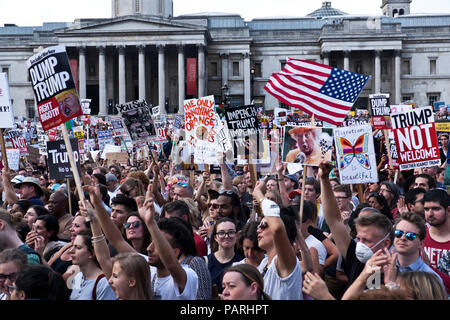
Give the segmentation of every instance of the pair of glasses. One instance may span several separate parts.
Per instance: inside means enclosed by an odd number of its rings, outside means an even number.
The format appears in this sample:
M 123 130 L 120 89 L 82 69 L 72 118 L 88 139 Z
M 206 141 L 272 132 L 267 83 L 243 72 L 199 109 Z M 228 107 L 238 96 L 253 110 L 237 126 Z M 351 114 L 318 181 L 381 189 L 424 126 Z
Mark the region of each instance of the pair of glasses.
M 17 274 L 18 273 L 13 273 L 9 274 L 0 274 L 0 280 L 3 280 L 4 281 L 8 279 L 12 282 L 16 280 Z
M 227 237 L 231 238 L 235 236 L 236 235 L 236 231 L 229 231 L 227 232 L 221 231 L 216 233 L 219 238 L 223 238 Z
M 141 224 L 141 222 L 139 221 L 136 221 L 132 222 L 127 222 L 123 224 L 123 226 L 125 229 L 129 229 L 132 225 L 133 228 L 138 228 Z
M 184 188 L 188 186 L 188 184 L 186 183 L 178 182 L 177 185 L 183 187 Z
M 268 226 L 268 225 L 266 221 L 262 221 L 262 223 L 261 221 L 257 228 L 263 230 L 269 227 Z
M 394 234 L 396 238 L 402 238 L 402 237 L 405 233 L 406 239 L 412 241 L 417 238 L 417 234 L 416 234 L 412 232 L 406 232 L 399 230 L 395 230 Z

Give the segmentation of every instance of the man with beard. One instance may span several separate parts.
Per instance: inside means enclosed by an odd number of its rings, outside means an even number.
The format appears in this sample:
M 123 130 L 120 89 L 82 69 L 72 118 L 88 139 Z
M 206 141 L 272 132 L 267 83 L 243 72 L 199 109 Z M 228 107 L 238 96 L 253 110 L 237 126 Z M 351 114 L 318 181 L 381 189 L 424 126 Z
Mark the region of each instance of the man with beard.
M 434 271 L 436 271 L 443 280 L 448 294 L 450 294 L 450 276 L 439 271 L 438 268 L 438 263 L 443 254 L 447 254 L 450 248 L 450 221 L 449 217 L 450 207 L 450 197 L 446 191 L 441 189 L 436 189 L 426 192 L 423 198 L 425 218 L 429 225 L 424 242 L 424 250 L 428 257 L 430 265 Z

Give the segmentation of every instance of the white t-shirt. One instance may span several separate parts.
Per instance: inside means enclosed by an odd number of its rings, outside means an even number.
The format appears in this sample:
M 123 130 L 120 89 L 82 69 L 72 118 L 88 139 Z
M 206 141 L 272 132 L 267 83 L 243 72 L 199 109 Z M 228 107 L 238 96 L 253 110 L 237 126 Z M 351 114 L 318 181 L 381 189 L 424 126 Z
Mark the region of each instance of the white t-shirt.
M 188 265 L 182 265 L 182 266 L 186 273 L 187 279 L 184 291 L 180 294 L 178 286 L 174 282 L 172 276 L 170 275 L 166 277 L 162 278 L 157 277 L 157 268 L 153 266 L 150 266 L 152 280 L 152 284 L 154 296 L 154 300 L 196 300 L 198 288 L 198 277 L 195 271 L 191 269 Z
M 320 265 L 324 265 L 327 256 L 327 252 L 325 246 L 316 238 L 312 235 L 310 235 L 305 239 L 306 245 L 307 243 L 308 248 L 314 248 L 318 251 L 319 263 Z
M 278 256 L 275 256 L 267 270 L 264 276 L 264 291 L 274 300 L 303 300 L 302 285 L 302 272 L 300 264 L 297 258 L 296 260 L 296 265 L 292 273 L 288 277 L 284 278 L 280 278 L 276 269 L 275 262 Z M 262 275 L 263 273 L 268 261 L 268 257 L 265 257 L 258 268 Z

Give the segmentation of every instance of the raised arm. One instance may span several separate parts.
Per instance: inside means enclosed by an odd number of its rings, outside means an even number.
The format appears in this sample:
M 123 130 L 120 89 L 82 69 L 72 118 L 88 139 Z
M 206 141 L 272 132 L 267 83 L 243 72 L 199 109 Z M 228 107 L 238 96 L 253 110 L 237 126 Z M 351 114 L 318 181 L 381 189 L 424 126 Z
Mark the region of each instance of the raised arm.
M 283 206 L 288 206 L 290 205 L 289 196 L 287 192 L 285 183 L 284 182 L 284 178 L 285 166 L 282 162 L 280 158 L 278 156 L 277 165 L 276 163 L 277 179 Z
M 311 272 L 311 274 L 314 270 L 314 266 L 312 257 L 303 235 L 301 231 L 301 228 L 297 222 L 296 221 L 297 232 L 297 236 L 295 242 L 296 249 L 297 251 L 297 255 L 300 261 L 302 269 L 302 273 L 304 274 L 307 272 Z
M 341 220 L 341 216 L 329 179 L 329 174 L 332 168 L 331 162 L 326 162 L 322 161 L 319 166 L 319 173 L 321 188 L 323 213 L 326 222 L 329 227 L 335 241 L 337 247 L 343 258 L 345 259 L 351 239 L 350 235 L 346 226 Z
M 136 251 L 131 245 L 126 242 L 117 226 L 113 223 L 103 205 L 100 195 L 99 186 L 84 186 L 83 190 L 89 192 L 91 202 L 94 208 L 97 215 L 98 221 L 102 230 L 103 230 L 106 237 L 111 244 L 119 253 L 136 252 Z
M 145 222 L 152 238 L 152 242 L 156 249 L 163 264 L 172 276 L 174 281 L 177 285 L 180 293 L 184 291 L 187 281 L 187 276 L 186 272 L 182 267 L 178 260 L 172 247 L 160 230 L 155 219 L 155 212 L 153 203 L 153 199 L 150 186 L 147 191 L 146 198 L 144 204 L 139 206 L 139 213 L 141 217 Z
M 90 204 L 88 200 L 84 200 L 84 202 L 79 202 L 80 211 L 83 216 L 89 217 L 90 221 L 90 226 L 92 233 L 92 242 L 97 260 L 105 276 L 109 279 L 112 273 L 112 260 L 110 256 L 110 252 L 103 233 L 95 211 L 91 204 Z
M 4 167 L 2 171 L 2 178 L 3 186 L 5 194 L 5 202 L 6 202 L 11 205 L 15 203 L 19 200 L 15 192 L 11 183 L 11 173 L 9 169 L 9 168 Z
M 262 181 L 258 181 L 253 192 L 253 196 L 261 205 L 262 211 L 264 215 L 264 218 L 273 234 L 275 249 L 278 257 L 276 261 L 276 268 L 281 278 L 285 278 L 291 274 L 296 266 L 297 260 L 293 247 L 290 242 L 283 222 L 280 217 L 279 208 L 274 202 L 264 198 L 265 184 L 264 180 Z
M 233 190 L 233 188 L 232 179 L 227 167 L 225 159 L 225 155 L 226 154 L 223 153 L 219 154 L 219 164 L 220 166 L 222 179 L 223 187 L 226 190 Z
M 158 165 L 159 164 L 152 163 L 152 164 L 149 168 L 150 171 L 152 167 L 153 173 L 153 181 L 151 191 L 157 204 L 162 207 L 166 202 L 166 201 L 162 195 L 159 188 L 160 184 L 160 169 Z

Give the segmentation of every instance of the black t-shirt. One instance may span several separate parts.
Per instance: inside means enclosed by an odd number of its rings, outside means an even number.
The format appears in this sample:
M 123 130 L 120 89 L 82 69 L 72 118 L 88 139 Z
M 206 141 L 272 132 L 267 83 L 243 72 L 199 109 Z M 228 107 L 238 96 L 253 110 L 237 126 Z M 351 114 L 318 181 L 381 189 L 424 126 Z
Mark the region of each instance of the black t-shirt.
M 351 240 L 349 246 L 347 250 L 346 257 L 342 262 L 342 267 L 348 278 L 348 286 L 350 286 L 360 274 L 364 268 L 365 264 L 360 262 L 357 258 L 356 255 L 356 242 L 353 240 Z
M 223 290 L 222 285 L 223 272 L 235 262 L 238 262 L 245 258 L 236 252 L 234 256 L 231 260 L 226 263 L 223 264 L 218 261 L 213 253 L 209 254 L 208 257 L 208 269 L 211 275 L 211 277 L 212 285 L 216 284 L 218 289 L 219 294 L 220 292 L 221 294 Z
M 308 233 L 312 235 L 321 242 L 322 242 L 327 238 L 322 231 L 320 229 L 310 226 L 308 228 Z

